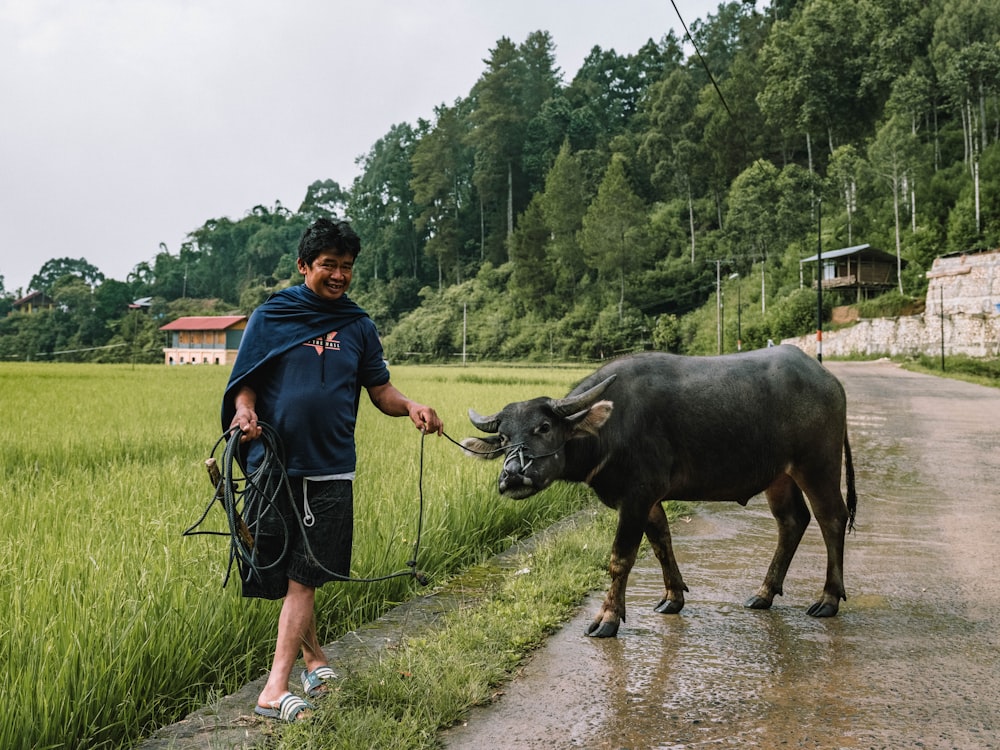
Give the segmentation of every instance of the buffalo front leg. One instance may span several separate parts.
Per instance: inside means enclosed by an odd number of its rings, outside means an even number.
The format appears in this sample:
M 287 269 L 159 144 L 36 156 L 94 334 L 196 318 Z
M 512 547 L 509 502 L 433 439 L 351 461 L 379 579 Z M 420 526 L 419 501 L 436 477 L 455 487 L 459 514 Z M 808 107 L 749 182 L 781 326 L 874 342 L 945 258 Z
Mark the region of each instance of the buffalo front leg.
M 790 564 L 809 522 L 811 517 L 802 492 L 789 475 L 782 475 L 766 489 L 765 494 L 771 511 L 777 523 L 778 531 L 778 543 L 764 581 L 757 593 L 745 602 L 744 606 L 753 609 L 768 609 L 772 604 L 775 595 L 783 595 L 783 583 Z
M 689 589 L 684 583 L 674 555 L 668 521 L 661 502 L 655 502 L 650 510 L 645 532 L 654 553 L 660 563 L 665 587 L 664 596 L 654 609 L 658 614 L 675 614 L 681 611 L 685 604 L 684 593 Z
M 601 608 L 586 630 L 586 635 L 593 637 L 616 637 L 621 621 L 625 621 L 625 593 L 629 574 L 635 562 L 646 521 L 622 509 L 619 512 L 618 524 L 612 549 L 609 567 L 611 583 Z

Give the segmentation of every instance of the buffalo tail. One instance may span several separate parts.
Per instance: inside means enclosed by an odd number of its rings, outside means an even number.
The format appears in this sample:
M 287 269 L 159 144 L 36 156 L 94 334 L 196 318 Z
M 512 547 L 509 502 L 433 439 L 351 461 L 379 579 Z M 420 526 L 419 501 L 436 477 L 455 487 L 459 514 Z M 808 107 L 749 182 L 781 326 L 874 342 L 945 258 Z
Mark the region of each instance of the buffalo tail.
M 857 505 L 857 498 L 855 486 L 855 476 L 850 446 L 848 436 L 845 429 L 844 442 L 844 453 L 847 489 L 847 495 L 846 500 L 848 512 L 848 524 L 847 531 L 850 532 L 854 530 Z

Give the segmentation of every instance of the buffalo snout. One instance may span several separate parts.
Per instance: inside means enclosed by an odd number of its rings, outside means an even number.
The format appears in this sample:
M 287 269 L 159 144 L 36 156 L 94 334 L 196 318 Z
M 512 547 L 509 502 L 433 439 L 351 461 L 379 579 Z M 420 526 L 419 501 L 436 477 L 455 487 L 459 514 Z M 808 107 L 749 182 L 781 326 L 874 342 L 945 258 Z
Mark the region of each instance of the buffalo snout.
M 534 482 L 526 475 L 522 473 L 502 470 L 498 480 L 498 487 L 500 494 L 509 497 L 516 499 L 523 499 L 533 494 L 538 490 Z

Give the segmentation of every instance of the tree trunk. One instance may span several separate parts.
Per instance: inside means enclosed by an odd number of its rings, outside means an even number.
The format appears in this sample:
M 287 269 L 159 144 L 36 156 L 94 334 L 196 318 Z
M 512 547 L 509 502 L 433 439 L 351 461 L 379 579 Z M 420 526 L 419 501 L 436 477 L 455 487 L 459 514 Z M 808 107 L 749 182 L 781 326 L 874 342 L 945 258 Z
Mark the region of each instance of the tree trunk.
M 901 294 L 903 293 L 901 274 L 901 243 L 900 228 L 899 205 L 900 179 L 898 174 L 894 174 L 892 187 L 893 193 L 894 216 L 895 226 L 895 238 L 897 265 L 897 277 L 898 287 Z
M 618 307 L 619 315 L 619 323 L 623 323 L 623 311 L 625 291 L 625 272 L 623 266 L 620 271 L 620 295 Z
M 982 150 L 985 150 L 988 144 L 988 130 L 986 114 L 985 101 L 986 98 L 982 83 L 980 83 L 979 99 L 981 142 L 980 146 Z
M 620 273 L 620 294 L 618 306 L 619 316 L 619 323 L 623 323 L 623 313 L 625 290 L 625 275 L 628 264 L 627 254 L 628 252 L 628 242 L 623 230 L 619 239 L 621 249 L 619 269 Z
M 844 183 L 845 205 L 847 221 L 848 245 L 852 245 L 852 230 L 853 208 L 853 200 L 852 193 L 855 188 L 853 181 L 849 180 Z
M 977 233 L 981 232 L 980 190 L 979 169 L 979 160 L 977 155 L 973 162 L 973 174 L 974 184 L 975 206 L 976 228 Z
M 963 160 L 969 166 L 971 174 L 972 166 L 972 132 L 971 109 L 967 100 L 961 109 L 962 124 L 963 126 L 963 141 L 964 151 Z
M 508 163 L 508 189 L 507 212 L 507 219 L 508 239 L 513 233 L 514 225 L 513 216 L 513 198 L 512 175 L 512 166 L 510 160 Z
M 941 152 L 937 112 L 936 105 L 933 110 L 934 151 L 934 171 L 936 172 L 940 170 Z

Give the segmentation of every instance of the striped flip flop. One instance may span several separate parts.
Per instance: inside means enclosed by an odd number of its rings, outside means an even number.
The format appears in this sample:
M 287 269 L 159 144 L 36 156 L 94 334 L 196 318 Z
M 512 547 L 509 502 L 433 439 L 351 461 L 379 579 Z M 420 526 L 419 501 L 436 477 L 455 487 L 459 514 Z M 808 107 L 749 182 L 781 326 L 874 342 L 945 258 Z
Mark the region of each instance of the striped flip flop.
M 303 670 L 301 674 L 301 680 L 303 689 L 308 697 L 320 697 L 329 691 L 329 687 L 326 683 L 336 679 L 337 675 L 329 666 L 323 665 L 311 671 Z
M 289 692 L 267 706 L 256 705 L 255 710 L 256 714 L 266 718 L 279 720 L 290 723 L 300 720 L 300 715 L 305 711 L 312 710 L 314 706 L 300 697 Z M 303 719 L 308 717 L 301 717 Z

